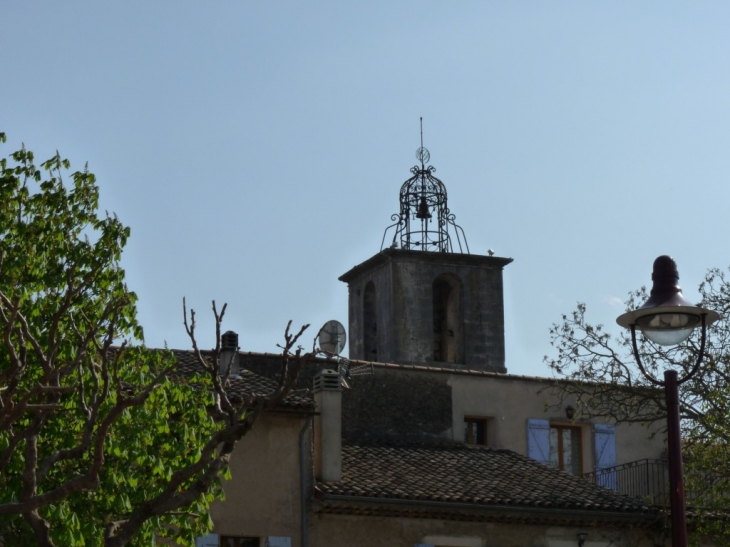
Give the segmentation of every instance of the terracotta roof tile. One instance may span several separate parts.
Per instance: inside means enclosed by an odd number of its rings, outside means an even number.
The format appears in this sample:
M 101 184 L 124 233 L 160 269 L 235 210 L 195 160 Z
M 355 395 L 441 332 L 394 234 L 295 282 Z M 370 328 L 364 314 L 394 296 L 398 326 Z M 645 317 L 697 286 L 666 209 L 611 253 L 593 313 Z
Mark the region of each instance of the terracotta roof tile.
M 255 395 L 265 395 L 275 392 L 278 382 L 241 368 L 238 377 L 229 378 L 230 385 L 227 389 L 230 397 L 242 399 Z M 178 372 L 185 376 L 189 376 L 203 371 L 192 351 L 178 350 L 171 350 L 178 362 Z M 281 406 L 288 409 L 307 410 L 314 410 L 314 400 L 309 392 L 297 392 L 289 394 L 282 402 Z M 205 358 L 212 352 L 201 352 Z
M 588 481 L 547 466 L 511 451 L 447 443 L 436 444 L 365 441 L 345 441 L 342 448 L 342 481 L 318 483 L 318 488 L 324 495 L 436 502 L 465 503 L 486 506 L 511 506 L 640 513 L 654 513 L 654 509 L 637 500 L 595 485 Z

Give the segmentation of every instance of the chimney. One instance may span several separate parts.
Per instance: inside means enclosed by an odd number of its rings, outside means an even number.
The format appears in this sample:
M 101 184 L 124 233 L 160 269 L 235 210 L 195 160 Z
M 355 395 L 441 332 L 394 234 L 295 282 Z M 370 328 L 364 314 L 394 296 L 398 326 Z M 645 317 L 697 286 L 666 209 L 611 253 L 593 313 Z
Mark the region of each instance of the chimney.
M 221 337 L 221 347 L 219 363 L 219 373 L 221 376 L 225 375 L 229 362 L 231 365 L 230 372 L 231 376 L 239 375 L 238 344 L 238 334 L 232 331 L 226 331 Z
M 340 481 L 342 477 L 341 439 L 342 435 L 341 409 L 342 389 L 339 375 L 336 370 L 325 369 L 317 373 L 314 378 L 314 398 L 318 413 L 314 422 L 314 454 L 315 476 L 318 481 Z

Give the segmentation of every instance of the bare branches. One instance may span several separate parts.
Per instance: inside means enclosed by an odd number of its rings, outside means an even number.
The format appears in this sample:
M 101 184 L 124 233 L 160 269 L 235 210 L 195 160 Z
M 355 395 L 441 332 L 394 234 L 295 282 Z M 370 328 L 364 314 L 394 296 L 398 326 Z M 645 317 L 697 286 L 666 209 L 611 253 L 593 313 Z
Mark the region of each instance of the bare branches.
M 575 401 L 579 413 L 585 417 L 596 416 L 608 417 L 617 422 L 651 422 L 662 416 L 663 393 L 647 383 L 638 372 L 631 356 L 624 347 L 625 341 L 616 342 L 609 333 L 605 332 L 602 325 L 589 325 L 585 319 L 586 305 L 580 302 L 576 310 L 569 315 L 562 315 L 563 322 L 552 326 L 550 330 L 552 346 L 557 349 L 557 358 L 545 357 L 545 362 L 560 379 L 549 389 L 556 394 L 561 405 L 567 400 Z
M 664 392 L 651 386 L 638 369 L 632 354 L 630 340 L 626 332 L 615 338 L 604 331 L 602 326 L 586 323 L 586 305 L 580 302 L 573 314 L 563 315 L 561 323 L 553 325 L 550 331 L 552 345 L 558 355 L 544 359 L 559 380 L 550 388 L 557 393 L 561 402 L 568 398 L 577 400 L 584 416 L 606 416 L 616 421 L 651 422 L 664 420 L 665 414 Z M 709 415 L 730 412 L 730 401 L 725 394 L 730 393 L 730 331 L 726 319 L 730 306 L 730 284 L 721 270 L 711 269 L 700 286 L 702 306 L 724 312 L 723 319 L 709 328 L 704 364 L 697 375 L 682 387 L 681 412 L 684 430 L 702 432 L 713 427 Z M 643 339 L 639 339 L 639 350 L 650 373 L 657 375 L 668 366 L 685 373 L 694 365 L 698 348 L 698 332 L 685 345 L 671 348 L 656 346 Z M 636 308 L 647 298 L 646 289 L 630 293 L 626 306 L 627 310 Z
M 292 350 L 304 332 L 311 325 L 307 324 L 303 325 L 296 334 L 291 334 L 290 330 L 292 322 L 291 319 L 287 324 L 285 331 L 285 342 L 284 346 L 278 345 L 282 350 L 282 358 L 281 373 L 279 382 L 279 386 L 274 398 L 275 401 L 266 407 L 269 408 L 285 398 L 289 393 L 296 382 L 302 363 L 307 359 L 313 355 L 311 354 L 302 355 L 302 346 L 299 346 L 292 355 Z M 293 356 L 294 360 L 294 364 L 292 367 L 290 361 Z
M 195 334 L 196 323 L 195 318 L 195 309 L 190 309 L 190 321 L 188 324 L 188 316 L 186 304 L 186 300 L 183 296 L 183 321 L 186 332 L 190 338 L 193 350 L 200 365 L 205 369 L 210 371 L 215 369 L 202 357 L 200 351 Z M 216 321 L 219 321 L 216 313 Z M 217 331 L 220 329 L 217 325 Z

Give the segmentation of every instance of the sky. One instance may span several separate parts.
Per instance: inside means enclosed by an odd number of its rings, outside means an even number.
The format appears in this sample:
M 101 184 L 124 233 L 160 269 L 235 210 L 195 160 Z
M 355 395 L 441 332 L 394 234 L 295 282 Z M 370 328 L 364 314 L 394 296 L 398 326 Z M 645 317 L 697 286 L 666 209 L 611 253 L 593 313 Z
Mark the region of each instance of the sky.
M 724 234 L 729 234 L 730 170 L 730 4 L 724 2 L 538 1 L 496 2 L 367 1 L 57 2 L 6 0 L 0 4 L 2 71 L 0 78 L 0 128 L 9 138 L 0 151 L 5 157 L 23 143 L 43 160 L 58 151 L 80 170 L 87 161 L 101 188 L 101 209 L 116 213 L 133 231 L 123 258 L 129 287 L 139 295 L 139 314 L 148 347 L 190 348 L 182 323 L 182 298 L 197 311 L 200 347 L 214 345 L 211 301 L 229 304 L 222 328 L 237 331 L 242 350 L 276 352 L 287 322 L 313 324 L 304 339 L 308 348 L 322 323 L 334 318 L 347 325 L 347 286 L 336 278 L 379 251 L 383 232 L 398 209 L 398 191 L 416 163 L 420 116 L 431 162 L 449 192 L 449 207 L 466 234 L 472 254 L 495 253 L 515 260 L 504 269 L 507 368 L 512 374 L 550 375 L 542 356 L 551 354 L 549 327 L 585 301 L 590 322 L 614 326 L 629 291 L 650 284 L 653 259 L 667 253 L 677 260 L 684 294 L 693 301 L 706 269 L 730 265 Z

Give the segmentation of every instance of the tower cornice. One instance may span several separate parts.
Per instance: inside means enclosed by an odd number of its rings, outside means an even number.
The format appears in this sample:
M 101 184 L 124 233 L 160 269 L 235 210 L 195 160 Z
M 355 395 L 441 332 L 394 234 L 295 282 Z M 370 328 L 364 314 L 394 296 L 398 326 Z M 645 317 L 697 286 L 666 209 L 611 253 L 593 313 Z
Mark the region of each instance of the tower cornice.
M 387 248 L 362 263 L 355 266 L 338 278 L 341 281 L 347 283 L 358 278 L 363 272 L 370 271 L 378 266 L 395 260 L 406 261 L 410 259 L 421 264 L 427 263 L 438 264 L 443 266 L 450 265 L 496 268 L 501 269 L 512 262 L 513 258 L 468 254 L 419 251 L 394 248 Z

